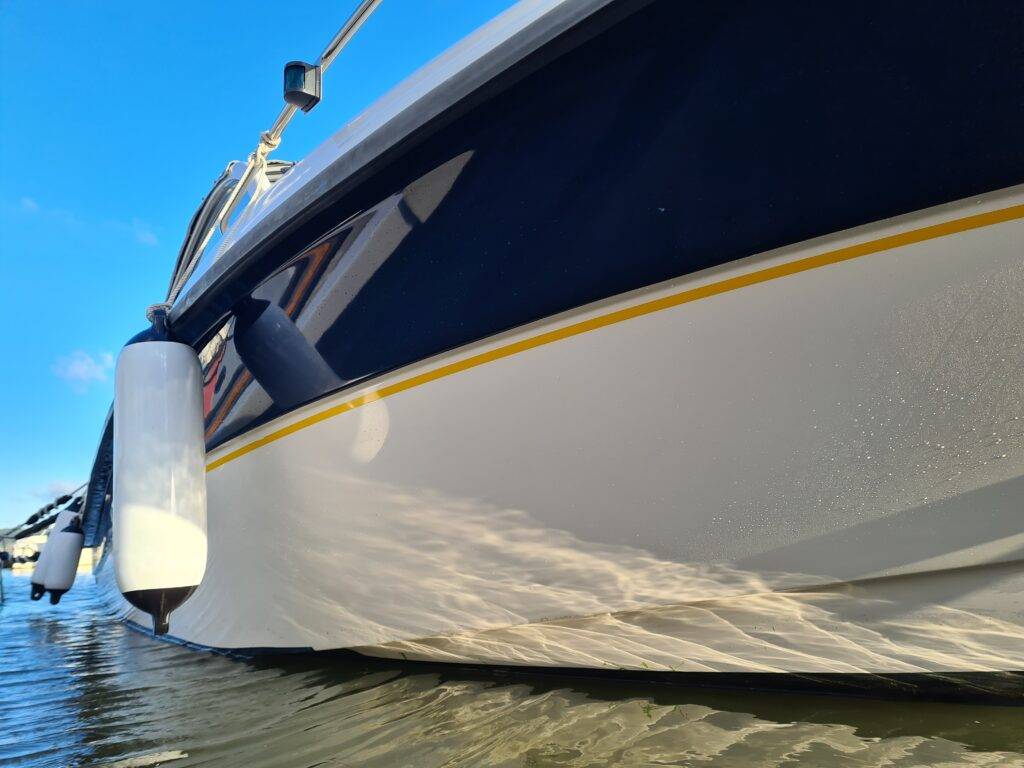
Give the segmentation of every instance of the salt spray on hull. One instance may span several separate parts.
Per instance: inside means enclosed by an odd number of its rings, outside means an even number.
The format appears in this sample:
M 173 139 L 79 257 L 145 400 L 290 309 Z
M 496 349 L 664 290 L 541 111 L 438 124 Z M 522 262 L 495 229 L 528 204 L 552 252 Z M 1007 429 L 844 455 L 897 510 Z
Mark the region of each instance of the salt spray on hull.
M 114 484 L 112 508 L 118 586 L 129 603 L 153 616 L 155 634 L 167 633 L 170 613 L 184 602 L 200 584 L 206 568 L 207 549 L 206 528 L 205 445 L 203 429 L 202 372 L 194 349 L 170 340 L 165 328 L 166 307 L 150 308 L 154 329 L 135 337 L 120 353 L 116 371 L 113 444 Z

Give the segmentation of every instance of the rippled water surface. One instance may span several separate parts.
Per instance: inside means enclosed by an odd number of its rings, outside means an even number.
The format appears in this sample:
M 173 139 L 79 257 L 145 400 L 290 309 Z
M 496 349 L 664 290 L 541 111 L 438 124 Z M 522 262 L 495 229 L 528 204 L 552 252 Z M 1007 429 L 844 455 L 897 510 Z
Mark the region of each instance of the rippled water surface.
M 4 573 L 7 601 L 0 611 L 0 766 L 274 766 L 815 766 L 1024 765 L 1024 708 L 885 702 L 830 697 L 708 691 L 653 684 L 648 685 L 395 664 L 330 654 L 246 661 L 188 649 L 132 631 L 108 616 L 89 577 L 84 575 L 58 608 L 28 601 L 28 578 Z

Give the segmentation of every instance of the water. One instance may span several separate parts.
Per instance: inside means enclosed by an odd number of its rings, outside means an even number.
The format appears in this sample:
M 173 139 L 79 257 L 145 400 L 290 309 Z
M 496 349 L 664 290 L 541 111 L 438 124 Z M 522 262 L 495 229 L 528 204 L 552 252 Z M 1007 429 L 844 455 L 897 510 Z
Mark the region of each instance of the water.
M 403 766 L 917 766 L 921 765 L 1024 766 L 1024 708 L 888 702 L 829 697 L 706 691 L 664 685 L 599 682 L 556 676 L 519 675 L 374 661 L 338 654 L 245 661 L 154 640 L 115 621 L 101 604 L 90 577 L 84 576 L 58 607 L 28 601 L 28 578 L 4 573 L 8 601 L 0 610 L 0 766 L 214 766 L 220 767 Z

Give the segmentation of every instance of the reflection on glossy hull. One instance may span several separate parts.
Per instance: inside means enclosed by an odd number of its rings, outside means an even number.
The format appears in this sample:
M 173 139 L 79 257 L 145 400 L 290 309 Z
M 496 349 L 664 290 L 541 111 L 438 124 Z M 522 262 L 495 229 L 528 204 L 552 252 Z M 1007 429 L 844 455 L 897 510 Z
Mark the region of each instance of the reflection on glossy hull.
M 828 589 L 757 594 L 675 606 L 529 624 L 355 649 L 373 656 L 458 663 L 574 667 L 643 671 L 656 670 L 689 673 L 757 674 L 795 672 L 824 681 L 842 675 L 888 674 L 911 677 L 927 672 L 1024 670 L 1024 625 L 991 617 L 998 595 L 1012 595 L 1024 589 L 1024 566 L 985 567 L 974 573 L 937 573 L 870 581 Z M 1016 675 L 977 680 L 977 691 L 1001 690 L 1024 700 L 1024 678 Z M 908 692 L 928 685 L 910 682 Z M 849 685 L 851 692 L 866 681 Z M 970 610 L 980 604 L 982 611 Z
M 748 260 L 562 315 L 430 360 L 297 410 L 222 446 L 209 457 L 210 563 L 203 585 L 172 618 L 171 634 L 202 645 L 225 648 L 353 648 L 372 655 L 469 663 L 689 672 L 842 674 L 1024 671 L 1024 550 L 1019 501 L 1024 495 L 1024 409 L 1021 239 L 1024 227 L 1018 217 L 918 241 L 901 235 L 1020 205 L 1020 191 L 1010 191 Z M 856 247 L 868 255 L 789 274 L 785 265 Z M 690 292 L 707 297 L 632 315 L 630 311 Z M 901 244 L 871 251 L 856 244 L 893 241 Z M 749 279 L 780 267 L 780 279 Z

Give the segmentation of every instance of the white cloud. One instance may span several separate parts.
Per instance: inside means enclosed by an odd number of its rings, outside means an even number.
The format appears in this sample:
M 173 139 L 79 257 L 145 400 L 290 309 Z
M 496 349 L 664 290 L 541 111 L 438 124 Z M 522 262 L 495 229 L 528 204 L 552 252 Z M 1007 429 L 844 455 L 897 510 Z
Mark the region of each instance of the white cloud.
M 138 243 L 148 246 L 155 246 L 159 243 L 156 235 L 146 223 L 138 219 L 132 219 L 131 228 Z
M 51 501 L 63 495 L 68 494 L 79 487 L 80 483 L 76 483 L 63 480 L 58 480 L 50 483 L 44 488 L 35 489 L 32 494 L 40 500 Z
M 158 238 L 149 224 L 144 221 L 137 218 L 133 218 L 129 221 L 115 219 L 109 219 L 103 222 L 103 225 L 118 233 L 130 236 L 139 244 L 144 246 L 151 247 L 158 245 Z
M 51 208 L 41 204 L 34 198 L 24 196 L 18 199 L 17 205 L 3 204 L 2 207 L 6 212 L 19 214 L 25 217 L 38 218 L 46 222 L 69 228 L 77 228 L 83 226 L 83 221 L 75 214 L 68 210 L 60 208 Z
M 75 392 L 84 393 L 92 383 L 106 381 L 108 372 L 114 365 L 113 355 L 107 352 L 101 353 L 94 357 L 90 354 L 82 350 L 75 350 L 70 355 L 59 357 L 51 367 L 55 375 L 68 383 Z
M 3 208 L 9 211 L 14 211 L 25 216 L 40 217 L 64 227 L 77 228 L 85 226 L 87 222 L 69 210 L 44 206 L 32 197 L 22 196 L 16 206 L 4 203 Z M 117 219 L 107 219 L 99 223 L 122 235 L 131 237 L 136 243 L 148 247 L 159 246 L 159 240 L 151 225 L 138 218 L 133 218 L 128 221 Z

